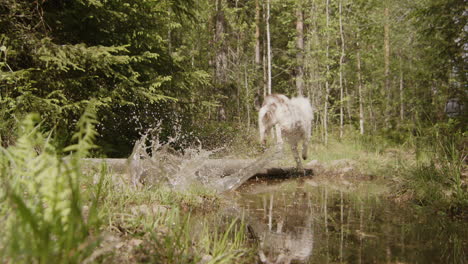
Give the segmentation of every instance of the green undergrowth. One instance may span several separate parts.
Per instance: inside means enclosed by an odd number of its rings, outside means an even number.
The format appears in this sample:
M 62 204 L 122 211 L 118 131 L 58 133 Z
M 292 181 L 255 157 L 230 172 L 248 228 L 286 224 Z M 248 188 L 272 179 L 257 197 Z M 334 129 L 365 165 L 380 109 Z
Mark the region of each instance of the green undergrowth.
M 458 131 L 452 132 L 449 124 L 438 126 L 425 130 L 423 135 L 417 138 L 414 143 L 416 151 L 416 162 L 410 166 L 407 166 L 401 173 L 402 182 L 399 186 L 402 194 L 410 197 L 420 206 L 432 208 L 440 213 L 446 213 L 452 216 L 468 217 L 466 213 L 468 209 L 468 184 L 466 176 L 467 168 L 466 164 L 467 150 L 466 133 L 462 133 Z
M 309 146 L 309 157 L 305 163 L 315 160 L 320 164 L 332 172 L 345 168 L 362 175 L 371 176 L 372 179 L 379 180 L 393 179 L 404 166 L 404 164 L 408 164 L 414 162 L 414 156 L 411 151 L 404 145 L 393 144 L 379 137 L 363 136 L 356 134 L 349 135 L 339 140 L 337 135 L 332 134 L 327 145 L 314 138 Z
M 216 221 L 206 218 L 205 214 L 218 210 L 224 201 L 214 193 L 201 187 L 195 187 L 189 190 L 177 191 L 161 186 L 135 188 L 118 180 L 106 167 L 83 173 L 82 159 L 95 147 L 93 142 L 96 135 L 94 110 L 91 106 L 78 123 L 78 130 L 74 137 L 76 144 L 60 150 L 54 146 L 51 133 L 44 132 L 37 117 L 32 115 L 22 121 L 15 145 L 0 149 L 0 204 L 0 223 L 3 227 L 0 231 L 0 262 L 14 263 L 201 263 L 252 263 L 254 257 L 252 246 L 247 238 L 242 216 L 228 217 L 219 216 Z
M 178 210 L 171 210 L 162 217 L 142 219 L 142 227 L 144 241 L 141 246 L 135 249 L 133 254 L 138 262 L 157 263 L 199 263 L 203 260 L 206 263 L 251 263 L 253 255 L 248 243 L 245 231 L 245 226 L 242 220 L 236 220 L 228 219 L 208 222 L 208 220 L 199 217 L 195 218 L 183 214 Z
M 89 110 L 83 116 L 78 124 L 79 130 L 75 135 L 76 144 L 68 147 L 65 151 L 69 152 L 66 161 L 61 158 L 60 152 L 51 143 L 50 134 L 41 132 L 41 127 L 37 123 L 37 117 L 33 115 L 28 116 L 21 124 L 16 144 L 6 149 L 0 149 L 0 163 L 1 179 L 0 200 L 2 204 L 0 214 L 0 224 L 4 227 L 0 231 L 0 249 L 1 259 L 9 263 L 76 263 L 85 262 L 100 243 L 98 214 L 99 191 L 89 202 L 88 216 L 84 217 L 82 209 L 83 203 L 81 183 L 80 159 L 86 155 L 93 146 L 92 141 L 95 135 L 93 128 L 95 122 L 93 111 Z M 102 183 L 96 183 L 96 189 L 100 189 Z
M 340 141 L 332 139 L 328 145 L 316 144 L 312 148 L 312 159 L 316 159 L 332 167 L 336 160 L 347 159 L 354 161 L 353 165 L 363 174 L 373 175 L 372 179 L 384 179 L 391 188 L 389 195 L 399 201 L 407 201 L 431 211 L 458 217 L 467 217 L 466 213 L 468 202 L 467 182 L 466 176 L 466 135 L 452 128 L 450 123 L 436 125 L 430 128 L 421 128 L 414 134 L 409 134 L 406 138 L 397 142 L 382 135 L 366 136 L 352 135 Z

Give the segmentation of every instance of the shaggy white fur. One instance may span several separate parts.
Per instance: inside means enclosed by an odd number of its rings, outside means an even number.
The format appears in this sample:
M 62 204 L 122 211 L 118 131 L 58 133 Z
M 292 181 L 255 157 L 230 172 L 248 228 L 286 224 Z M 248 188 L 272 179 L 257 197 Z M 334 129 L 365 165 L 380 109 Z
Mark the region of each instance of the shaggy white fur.
M 284 136 L 291 147 L 298 170 L 303 171 L 302 164 L 299 155 L 298 145 L 302 140 L 302 158 L 307 160 L 308 150 L 308 144 L 310 140 L 312 123 L 314 116 L 312 107 L 308 99 L 303 97 L 297 97 L 290 99 L 282 94 L 272 94 L 266 96 L 262 106 L 259 111 L 259 122 L 260 140 L 264 145 L 266 142 L 266 135 L 268 134 L 272 127 L 276 125 L 277 141 L 279 144 L 283 144 L 282 136 Z

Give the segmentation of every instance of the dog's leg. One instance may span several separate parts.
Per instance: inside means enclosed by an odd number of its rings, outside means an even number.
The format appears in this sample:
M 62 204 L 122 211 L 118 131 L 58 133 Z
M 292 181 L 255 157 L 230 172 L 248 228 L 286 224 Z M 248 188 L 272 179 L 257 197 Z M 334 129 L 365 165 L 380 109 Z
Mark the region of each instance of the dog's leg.
M 308 146 L 310 141 L 311 135 L 311 124 L 307 124 L 305 127 L 305 134 L 303 142 L 302 151 L 302 157 L 305 161 L 308 157 Z
M 298 146 L 298 142 L 294 142 L 296 143 L 289 144 L 291 145 L 291 149 L 295 160 L 296 161 L 297 169 L 299 173 L 304 173 L 304 169 L 303 169 L 301 160 L 299 154 Z
M 283 142 L 281 129 L 279 125 L 275 125 L 276 134 L 277 140 L 277 144 L 281 144 L 282 146 Z
M 307 160 L 308 156 L 308 140 L 304 140 L 302 146 L 302 158 L 303 160 Z
M 269 132 L 271 129 L 271 125 L 267 123 L 265 124 L 264 120 L 260 119 L 259 122 L 259 126 L 260 140 L 261 144 L 266 145 L 267 141 L 267 136 Z

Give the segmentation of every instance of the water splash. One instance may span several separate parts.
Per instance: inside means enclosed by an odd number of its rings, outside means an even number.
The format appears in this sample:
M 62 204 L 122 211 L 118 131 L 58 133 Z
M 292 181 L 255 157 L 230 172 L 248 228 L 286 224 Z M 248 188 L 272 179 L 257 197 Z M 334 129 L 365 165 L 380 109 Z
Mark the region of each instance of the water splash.
M 220 179 L 216 182 L 217 186 L 212 186 L 221 191 L 225 191 L 234 190 L 241 186 L 242 184 L 254 175 L 258 173 L 275 161 L 281 158 L 283 153 L 282 149 L 280 145 L 275 145 L 275 146 L 265 151 L 261 156 L 240 169 L 235 173 L 227 177 Z
M 176 141 L 178 137 L 170 138 L 168 142 L 162 143 L 157 136 L 150 137 L 148 132 L 141 139 L 136 142 L 131 155 L 128 159 L 128 164 L 131 181 L 134 187 L 145 185 L 166 184 L 175 189 L 184 190 L 194 185 L 202 185 L 220 192 L 234 190 L 251 177 L 261 171 L 273 162 L 278 160 L 282 155 L 282 150 L 280 146 L 276 146 L 267 150 L 258 158 L 254 160 L 230 160 L 236 166 L 229 166 L 229 163 L 222 159 L 215 160 L 210 158 L 217 150 L 208 151 L 202 148 L 200 144 L 194 147 L 188 147 L 180 151 L 175 151 L 170 144 Z

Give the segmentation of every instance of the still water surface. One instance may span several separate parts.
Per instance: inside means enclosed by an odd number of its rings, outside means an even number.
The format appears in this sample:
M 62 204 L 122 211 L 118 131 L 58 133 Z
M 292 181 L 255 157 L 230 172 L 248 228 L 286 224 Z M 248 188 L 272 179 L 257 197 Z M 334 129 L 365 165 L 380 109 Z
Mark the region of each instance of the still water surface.
M 238 205 L 244 212 L 250 231 L 258 240 L 260 245 L 259 256 L 263 263 L 467 263 L 468 224 L 461 221 L 454 221 L 441 216 L 416 213 L 414 208 L 402 207 L 380 196 L 362 190 L 358 193 L 347 189 L 329 185 L 317 184 L 308 180 L 292 180 L 277 181 L 249 181 L 239 191 Z

